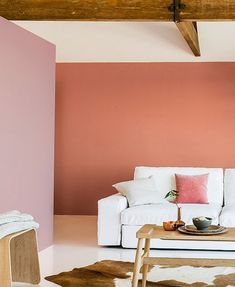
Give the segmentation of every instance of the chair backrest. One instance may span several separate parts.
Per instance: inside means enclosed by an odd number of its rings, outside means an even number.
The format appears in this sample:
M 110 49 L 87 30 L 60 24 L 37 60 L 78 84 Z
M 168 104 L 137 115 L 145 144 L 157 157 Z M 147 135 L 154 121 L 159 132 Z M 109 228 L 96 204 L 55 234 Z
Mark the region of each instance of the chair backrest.
M 224 204 L 227 205 L 231 205 L 231 204 L 235 205 L 235 169 L 227 169 L 225 170 L 224 181 Z
M 223 168 L 206 168 L 184 167 L 151 167 L 139 166 L 135 168 L 134 179 L 145 178 L 149 177 L 149 176 L 153 175 L 155 176 L 159 191 L 163 194 L 165 194 L 169 191 L 176 188 L 175 185 L 175 174 L 194 175 L 205 174 L 209 173 L 207 190 L 208 200 L 209 203 L 214 203 L 218 204 L 222 206 L 223 204 Z M 235 169 L 234 171 L 234 188 L 235 186 Z M 235 195 L 234 200 L 235 202 Z

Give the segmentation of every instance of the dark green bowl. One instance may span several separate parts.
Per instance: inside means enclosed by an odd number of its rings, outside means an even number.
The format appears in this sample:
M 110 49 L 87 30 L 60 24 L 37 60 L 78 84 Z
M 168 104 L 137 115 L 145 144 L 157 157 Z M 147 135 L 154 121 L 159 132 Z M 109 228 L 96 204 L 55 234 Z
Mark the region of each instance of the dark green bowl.
M 212 218 L 208 217 L 204 217 L 207 219 L 203 220 L 198 219 L 201 217 L 196 217 L 192 219 L 193 223 L 196 227 L 198 230 L 202 230 L 209 229 L 207 228 L 211 225 L 212 221 Z

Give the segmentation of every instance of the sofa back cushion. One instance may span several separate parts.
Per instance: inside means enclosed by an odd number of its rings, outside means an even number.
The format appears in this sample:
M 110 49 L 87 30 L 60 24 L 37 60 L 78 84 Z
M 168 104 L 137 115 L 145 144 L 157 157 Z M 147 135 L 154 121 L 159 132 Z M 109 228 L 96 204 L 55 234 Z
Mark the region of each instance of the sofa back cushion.
M 224 181 L 224 204 L 227 205 L 235 204 L 235 169 L 227 169 L 225 170 Z
M 134 179 L 146 178 L 152 175 L 154 176 L 156 182 L 157 190 L 161 195 L 162 199 L 171 189 L 176 189 L 175 180 L 175 174 L 194 175 L 209 174 L 208 178 L 207 193 L 209 203 L 216 203 L 222 206 L 223 204 L 223 168 L 204 168 L 182 167 L 149 167 L 141 166 L 135 168 Z

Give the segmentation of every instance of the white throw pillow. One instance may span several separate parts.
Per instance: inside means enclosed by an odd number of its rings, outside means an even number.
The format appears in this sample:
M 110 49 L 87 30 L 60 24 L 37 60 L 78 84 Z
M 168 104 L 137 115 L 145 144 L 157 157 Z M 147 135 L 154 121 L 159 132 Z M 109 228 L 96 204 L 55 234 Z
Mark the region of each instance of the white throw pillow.
M 156 183 L 152 176 L 149 178 L 143 179 L 139 179 L 128 181 L 117 183 L 111 186 L 113 186 L 119 192 L 127 198 L 130 207 L 132 206 L 148 204 L 154 204 L 163 202 L 163 199 L 159 197 L 156 186 Z

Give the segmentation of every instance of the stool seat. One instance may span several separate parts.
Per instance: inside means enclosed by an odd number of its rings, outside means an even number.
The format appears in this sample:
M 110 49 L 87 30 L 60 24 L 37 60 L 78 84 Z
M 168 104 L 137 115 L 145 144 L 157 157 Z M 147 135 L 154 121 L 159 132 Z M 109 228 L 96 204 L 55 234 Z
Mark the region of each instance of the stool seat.
M 0 287 L 11 287 L 13 282 L 21 282 L 35 284 L 40 284 L 40 271 L 38 253 L 37 241 L 37 237 L 36 230 L 32 229 L 27 230 L 11 234 L 5 237 L 0 240 Z

